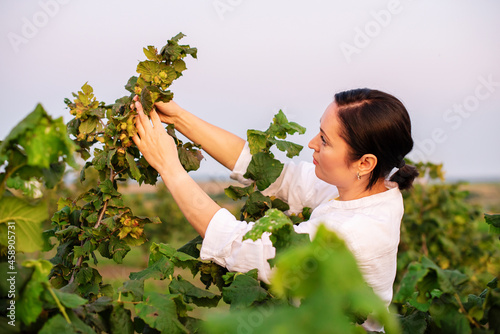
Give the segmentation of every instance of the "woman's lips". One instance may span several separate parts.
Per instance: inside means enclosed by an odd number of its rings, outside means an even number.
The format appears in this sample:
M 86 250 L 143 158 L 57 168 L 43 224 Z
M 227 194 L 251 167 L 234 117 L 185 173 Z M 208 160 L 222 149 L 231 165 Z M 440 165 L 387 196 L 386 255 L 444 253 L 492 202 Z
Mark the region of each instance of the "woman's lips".
M 316 159 L 313 158 L 313 163 L 314 165 L 318 165 L 318 161 L 317 163 Z

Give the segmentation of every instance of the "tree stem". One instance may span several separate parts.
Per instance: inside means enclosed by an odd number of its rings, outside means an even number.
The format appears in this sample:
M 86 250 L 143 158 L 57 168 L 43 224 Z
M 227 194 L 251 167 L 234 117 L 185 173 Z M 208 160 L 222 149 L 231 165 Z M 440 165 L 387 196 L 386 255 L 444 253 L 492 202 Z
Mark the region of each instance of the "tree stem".
M 101 224 L 106 210 L 108 205 L 109 200 L 105 200 L 103 207 L 99 215 L 98 220 L 94 226 L 94 229 L 98 228 Z M 67 284 L 71 284 L 74 280 L 75 274 L 75 269 L 80 268 L 83 261 L 83 256 L 80 256 L 78 259 L 74 269 L 70 280 Z M 113 168 L 110 168 L 110 179 L 112 183 L 118 173 L 114 172 Z M 81 246 L 83 246 L 84 242 L 82 239 L 80 247 Z
M 469 315 L 462 303 L 458 294 L 456 292 L 454 295 L 459 305 L 461 312 L 466 316 L 470 323 L 471 323 L 477 328 L 482 328 L 482 326 L 473 318 Z
M 46 286 L 54 299 L 60 311 L 64 317 L 68 324 L 72 324 L 72 323 L 67 314 L 65 308 L 60 302 L 58 298 L 54 292 L 50 284 L 47 284 Z

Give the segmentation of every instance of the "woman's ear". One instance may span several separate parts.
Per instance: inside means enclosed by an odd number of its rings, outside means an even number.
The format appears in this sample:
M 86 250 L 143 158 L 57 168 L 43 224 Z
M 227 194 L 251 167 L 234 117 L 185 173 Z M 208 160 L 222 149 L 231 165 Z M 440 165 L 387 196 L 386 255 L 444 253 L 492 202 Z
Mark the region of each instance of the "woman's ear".
M 378 161 L 376 156 L 372 154 L 365 154 L 357 162 L 358 166 L 357 170 L 358 169 L 360 176 L 367 175 L 371 173 L 376 166 Z

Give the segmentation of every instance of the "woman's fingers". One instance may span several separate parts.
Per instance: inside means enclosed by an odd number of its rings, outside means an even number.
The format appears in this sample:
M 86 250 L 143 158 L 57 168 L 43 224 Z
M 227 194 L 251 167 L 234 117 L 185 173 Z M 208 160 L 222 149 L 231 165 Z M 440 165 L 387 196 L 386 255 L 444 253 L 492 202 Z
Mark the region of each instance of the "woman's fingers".
M 139 114 L 136 117 L 136 126 L 137 132 L 141 138 L 143 138 L 145 134 L 145 130 L 143 124 L 142 119 Z
M 141 140 L 138 134 L 136 132 L 136 135 L 135 133 L 133 137 L 132 135 L 132 139 L 133 141 L 139 149 L 140 151 L 141 147 Z
M 150 114 L 152 122 L 153 122 L 153 127 L 161 130 L 163 129 L 160 118 L 157 112 L 153 109 Z
M 135 106 L 139 114 L 142 114 L 140 113 L 144 114 L 143 108 L 141 103 L 139 101 L 135 101 Z

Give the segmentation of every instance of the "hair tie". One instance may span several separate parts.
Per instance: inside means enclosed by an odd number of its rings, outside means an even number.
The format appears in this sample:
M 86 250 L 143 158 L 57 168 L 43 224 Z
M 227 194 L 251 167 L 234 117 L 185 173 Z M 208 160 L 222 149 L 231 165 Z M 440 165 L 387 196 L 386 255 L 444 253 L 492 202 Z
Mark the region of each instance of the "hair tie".
M 406 164 L 404 159 L 402 159 L 397 166 L 397 168 L 401 169 L 402 168 L 406 165 L 404 164 Z

